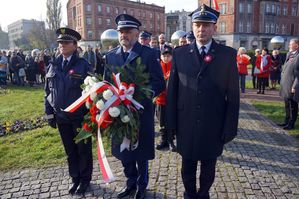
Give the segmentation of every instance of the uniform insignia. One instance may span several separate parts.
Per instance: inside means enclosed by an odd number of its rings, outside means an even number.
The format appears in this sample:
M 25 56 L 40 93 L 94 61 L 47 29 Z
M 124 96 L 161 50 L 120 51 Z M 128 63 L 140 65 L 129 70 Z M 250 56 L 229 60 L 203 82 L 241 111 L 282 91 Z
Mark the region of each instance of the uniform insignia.
M 124 15 L 123 14 L 120 18 L 120 20 L 124 21 L 125 19 Z
M 194 52 L 193 51 L 193 49 L 190 49 L 190 53 Z
M 65 34 L 65 29 L 63 27 L 61 30 L 61 34 Z

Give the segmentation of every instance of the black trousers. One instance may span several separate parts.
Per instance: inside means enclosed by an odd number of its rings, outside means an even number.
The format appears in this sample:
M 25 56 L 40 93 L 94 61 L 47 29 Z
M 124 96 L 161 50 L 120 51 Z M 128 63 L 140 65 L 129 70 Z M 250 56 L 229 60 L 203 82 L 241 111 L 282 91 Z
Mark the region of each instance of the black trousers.
M 77 123 L 58 124 L 58 128 L 64 147 L 65 151 L 67 155 L 67 158 L 69 170 L 69 174 L 72 178 L 73 182 L 80 182 L 87 183 L 91 181 L 92 175 L 93 164 L 92 157 L 91 138 L 87 140 L 87 142 L 82 141 L 77 144 L 75 143 L 74 139 L 77 134 L 78 134 L 77 130 L 80 126 L 81 122 L 77 122 Z
M 286 112 L 285 119 L 285 124 L 288 124 L 290 126 L 294 126 L 295 123 L 297 119 L 298 111 L 298 103 L 292 99 L 290 98 L 286 98 L 285 100 L 284 98 L 285 104 L 285 114 Z
M 145 190 L 147 186 L 149 181 L 148 168 L 148 161 L 146 160 L 142 160 L 138 161 L 121 161 L 124 168 L 124 173 L 127 179 L 126 186 L 129 188 L 133 187 L 137 187 L 140 190 Z
M 197 193 L 196 184 L 196 177 L 197 165 L 198 161 L 182 158 L 182 167 L 181 171 L 183 183 L 185 188 L 185 191 L 184 198 L 197 199 L 209 199 L 209 190 L 211 187 L 214 181 L 215 177 L 215 171 L 217 159 L 205 160 L 201 160 L 200 173 L 199 181 L 200 187 L 199 191 Z
M 255 90 L 257 88 L 256 83 L 257 85 L 256 81 L 257 83 L 257 77 L 253 75 L 252 77 L 252 81 L 253 87 Z
M 264 91 L 268 81 L 268 78 L 257 78 L 257 87 L 259 91 Z

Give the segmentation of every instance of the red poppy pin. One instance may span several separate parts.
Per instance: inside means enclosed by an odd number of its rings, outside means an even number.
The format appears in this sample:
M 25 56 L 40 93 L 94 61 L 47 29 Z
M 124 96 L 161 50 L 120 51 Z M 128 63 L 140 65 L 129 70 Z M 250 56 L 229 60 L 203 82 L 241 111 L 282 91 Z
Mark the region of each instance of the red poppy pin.
M 210 55 L 205 55 L 204 60 L 207 64 L 208 63 L 212 61 L 212 56 Z
M 70 70 L 69 71 L 69 75 L 71 75 L 75 73 L 76 72 L 72 69 Z

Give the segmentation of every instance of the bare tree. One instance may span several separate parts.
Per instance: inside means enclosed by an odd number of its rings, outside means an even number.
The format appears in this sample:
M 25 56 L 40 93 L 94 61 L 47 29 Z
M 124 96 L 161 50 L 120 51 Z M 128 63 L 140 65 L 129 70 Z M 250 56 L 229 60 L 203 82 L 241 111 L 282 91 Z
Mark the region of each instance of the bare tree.
M 47 3 L 47 23 L 50 30 L 54 31 L 60 27 L 61 21 L 62 20 L 61 13 L 61 4 L 60 0 L 47 0 L 46 5 Z

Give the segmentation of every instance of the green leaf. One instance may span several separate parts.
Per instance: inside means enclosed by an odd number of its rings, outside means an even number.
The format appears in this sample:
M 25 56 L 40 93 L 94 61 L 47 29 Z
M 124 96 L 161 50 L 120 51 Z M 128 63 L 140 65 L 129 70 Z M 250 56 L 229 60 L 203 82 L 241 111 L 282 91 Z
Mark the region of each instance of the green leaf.
M 82 130 L 78 133 L 78 134 L 74 139 L 76 144 L 83 140 L 84 140 L 92 136 L 92 133 Z

